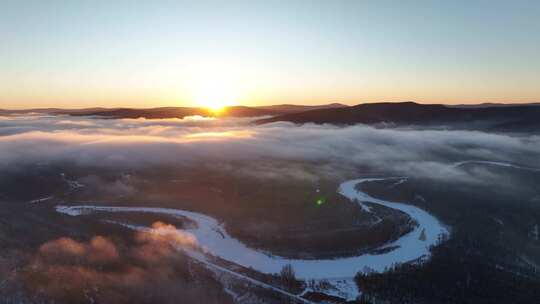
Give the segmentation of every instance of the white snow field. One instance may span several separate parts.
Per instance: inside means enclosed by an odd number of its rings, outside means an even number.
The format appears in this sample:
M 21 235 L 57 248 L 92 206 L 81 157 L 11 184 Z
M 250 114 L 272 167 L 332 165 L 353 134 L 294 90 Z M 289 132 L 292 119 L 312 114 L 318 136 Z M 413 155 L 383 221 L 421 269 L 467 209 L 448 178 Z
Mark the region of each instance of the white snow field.
M 356 185 L 369 182 L 382 181 L 389 178 L 364 178 L 347 181 L 340 185 L 338 192 L 348 198 L 362 205 L 365 209 L 370 210 L 361 202 L 368 202 L 399 210 L 409 215 L 418 224 L 413 230 L 394 241 L 383 245 L 379 249 L 396 247 L 395 249 L 379 254 L 366 254 L 350 257 L 330 259 L 316 259 L 310 260 L 292 259 L 269 254 L 249 247 L 237 239 L 231 237 L 217 220 L 209 216 L 195 212 L 169 208 L 143 207 L 99 206 L 90 205 L 68 206 L 57 206 L 56 211 L 72 216 L 77 216 L 94 212 L 142 212 L 187 217 L 196 223 L 196 227 L 182 230 L 195 236 L 202 251 L 245 267 L 250 267 L 262 273 L 279 273 L 284 265 L 292 264 L 298 279 L 313 280 L 323 280 L 348 282 L 342 292 L 338 291 L 334 293 L 348 299 L 354 299 L 359 292 L 354 285 L 353 278 L 358 272 L 369 271 L 381 272 L 397 263 L 405 263 L 430 256 L 429 247 L 437 243 L 439 235 L 448 235 L 449 231 L 436 218 L 420 208 L 407 204 L 388 201 L 372 197 L 365 192 L 356 190 Z M 426 238 L 419 237 L 423 230 Z

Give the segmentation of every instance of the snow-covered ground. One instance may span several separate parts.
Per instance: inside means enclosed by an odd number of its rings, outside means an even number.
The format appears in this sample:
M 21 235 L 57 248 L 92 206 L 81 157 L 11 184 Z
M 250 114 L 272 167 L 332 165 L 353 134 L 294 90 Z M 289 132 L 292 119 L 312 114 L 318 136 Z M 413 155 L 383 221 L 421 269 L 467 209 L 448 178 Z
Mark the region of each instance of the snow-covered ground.
M 369 182 L 386 180 L 383 178 L 364 178 L 349 181 L 342 183 L 338 191 L 346 197 L 359 203 L 368 202 L 399 210 L 407 214 L 419 224 L 410 232 L 396 240 L 381 247 L 384 248 L 397 247 L 393 250 L 379 254 L 365 254 L 357 256 L 344 258 L 311 260 L 293 259 L 272 255 L 249 247 L 237 239 L 230 236 L 215 218 L 196 212 L 168 208 L 146 207 L 124 207 L 84 205 L 80 206 L 57 206 L 56 210 L 61 213 L 76 216 L 97 211 L 102 212 L 144 212 L 187 217 L 197 223 L 196 227 L 185 230 L 195 236 L 202 250 L 213 255 L 245 267 L 250 267 L 262 273 L 279 273 L 283 266 L 291 263 L 298 278 L 309 280 L 349 280 L 362 271 L 372 271 L 381 272 L 397 263 L 403 263 L 430 256 L 429 247 L 437 242 L 439 235 L 450 233 L 435 217 L 420 208 L 402 203 L 392 202 L 372 197 L 364 192 L 356 190 L 356 185 Z M 351 285 L 347 284 L 347 291 L 340 294 L 354 300 L 359 290 L 351 290 Z M 425 239 L 420 237 L 421 231 L 425 231 Z
M 339 193 L 351 199 L 356 199 L 361 202 L 369 202 L 382 205 L 405 212 L 419 224 L 415 229 L 393 242 L 384 245 L 385 248 L 397 246 L 395 250 L 380 254 L 365 254 L 357 256 L 343 258 L 307 260 L 286 258 L 272 255 L 248 247 L 243 243 L 229 235 L 216 219 L 200 213 L 175 209 L 151 207 L 116 207 L 87 205 L 83 206 L 58 206 L 56 211 L 74 216 L 95 211 L 106 212 L 145 212 L 187 217 L 197 223 L 197 227 L 185 230 L 195 236 L 203 250 L 214 255 L 243 266 L 250 267 L 264 273 L 278 273 L 286 264 L 291 264 L 299 278 L 306 279 L 321 279 L 353 277 L 357 272 L 366 268 L 380 272 L 396 263 L 408 262 L 429 254 L 429 246 L 434 245 L 440 234 L 448 234 L 448 230 L 434 217 L 425 211 L 410 205 L 382 200 L 372 197 L 361 191 L 356 191 L 355 185 L 367 182 L 384 180 L 384 178 L 368 178 L 348 181 L 340 186 Z M 420 232 L 425 229 L 426 237 L 425 241 L 420 240 Z
M 37 203 L 41 203 L 47 201 L 48 201 L 54 198 L 54 196 L 49 196 L 45 197 L 32 200 L 29 202 L 34 204 Z
M 303 292 L 298 295 L 303 296 L 311 292 L 315 292 L 346 299 L 349 301 L 356 299 L 360 295 L 354 278 L 345 278 L 341 279 L 316 280 L 308 282 L 308 285 Z
M 314 303 L 301 297 L 304 294 L 297 295 L 282 289 L 252 278 L 212 262 L 205 254 L 190 247 L 179 244 L 173 240 L 172 245 L 176 247 L 180 251 L 182 251 L 194 260 L 206 266 L 208 269 L 228 274 L 250 284 L 252 284 L 261 288 L 270 290 L 296 300 L 300 303 L 311 304 Z M 136 225 L 127 224 L 119 222 L 107 220 L 107 222 L 117 224 L 129 228 L 133 230 L 151 233 L 163 233 L 163 231 L 156 230 L 152 228 Z M 236 301 L 238 300 L 238 296 L 231 290 L 225 287 L 224 290 Z M 76 215 L 74 213 L 69 215 Z

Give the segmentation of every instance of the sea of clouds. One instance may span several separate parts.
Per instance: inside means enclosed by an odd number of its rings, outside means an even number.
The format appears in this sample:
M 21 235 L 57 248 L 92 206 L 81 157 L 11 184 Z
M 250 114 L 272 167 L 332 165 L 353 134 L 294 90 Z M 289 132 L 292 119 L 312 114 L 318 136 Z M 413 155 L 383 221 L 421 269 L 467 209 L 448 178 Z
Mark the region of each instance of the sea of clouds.
M 475 131 L 453 130 L 435 130 L 408 128 L 376 128 L 364 125 L 342 126 L 308 124 L 300 125 L 284 122 L 256 126 L 251 118 L 223 118 L 187 117 L 183 119 L 105 119 L 35 114 L 0 116 L 0 169 L 46 162 L 67 161 L 84 166 L 117 166 L 125 168 L 156 165 L 184 165 L 214 162 L 242 162 L 250 165 L 237 170 L 249 174 L 313 178 L 312 174 L 351 175 L 360 168 L 374 172 L 389 172 L 402 175 L 464 180 L 469 176 L 459 167 L 451 167 L 452 163 L 465 160 L 483 160 L 507 162 L 540 168 L 540 136 L 532 134 L 498 134 Z M 288 162 L 288 166 L 272 167 L 272 161 Z M 318 169 L 314 172 L 303 172 L 307 163 Z M 486 171 L 485 179 L 491 178 Z

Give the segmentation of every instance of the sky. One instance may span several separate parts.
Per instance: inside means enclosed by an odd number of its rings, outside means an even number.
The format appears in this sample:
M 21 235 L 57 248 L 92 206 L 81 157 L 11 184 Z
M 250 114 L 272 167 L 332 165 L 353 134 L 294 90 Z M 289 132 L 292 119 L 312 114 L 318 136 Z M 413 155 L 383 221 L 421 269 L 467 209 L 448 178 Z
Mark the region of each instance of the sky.
M 367 102 L 412 100 L 425 103 L 540 102 L 540 1 L 308 1 L 58 1 L 0 0 L 0 108 L 33 108 L 52 107 L 77 108 L 101 106 L 118 107 L 195 106 L 218 102 L 226 104 L 262 105 L 283 103 L 318 104 L 337 102 L 352 104 Z

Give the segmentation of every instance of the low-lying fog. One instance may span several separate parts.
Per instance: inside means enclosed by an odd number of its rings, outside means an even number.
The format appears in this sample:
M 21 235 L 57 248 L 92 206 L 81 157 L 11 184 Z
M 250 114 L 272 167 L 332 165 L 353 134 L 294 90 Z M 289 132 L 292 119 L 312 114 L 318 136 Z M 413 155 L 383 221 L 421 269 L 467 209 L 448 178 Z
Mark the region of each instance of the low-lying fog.
M 263 177 L 289 177 L 311 179 L 324 175 L 337 176 L 353 173 L 358 174 L 359 169 L 368 169 L 373 172 L 389 172 L 402 175 L 487 183 L 498 181 L 487 171 L 476 171 L 474 179 L 459 167 L 447 166 L 454 162 L 466 160 L 483 160 L 508 162 L 534 167 L 540 167 L 540 137 L 536 135 L 519 135 L 493 134 L 475 131 L 398 129 L 379 129 L 363 125 L 344 127 L 328 125 L 297 125 L 283 122 L 257 126 L 251 123 L 251 119 L 221 119 L 194 117 L 155 120 L 139 119 L 105 119 L 39 115 L 0 116 L 0 169 L 16 169 L 18 165 L 66 161 L 81 165 L 129 168 L 158 164 L 185 165 L 214 162 L 218 164 L 228 161 L 243 161 L 249 165 L 238 169 L 239 174 L 257 175 Z M 316 171 L 306 171 L 293 166 L 285 168 L 276 168 L 268 164 L 268 160 L 308 162 L 314 164 Z

